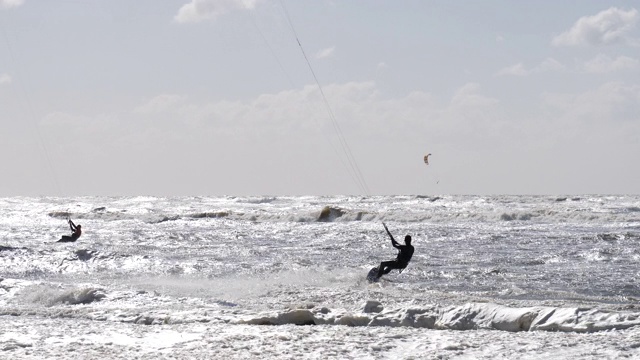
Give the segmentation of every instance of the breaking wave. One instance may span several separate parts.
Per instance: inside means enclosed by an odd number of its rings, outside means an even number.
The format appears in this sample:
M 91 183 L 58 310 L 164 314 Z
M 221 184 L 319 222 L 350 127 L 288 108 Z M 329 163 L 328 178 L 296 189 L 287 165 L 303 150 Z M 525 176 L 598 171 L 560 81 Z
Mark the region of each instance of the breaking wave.
M 513 332 L 528 331 L 595 332 L 615 329 L 620 330 L 640 325 L 640 313 L 604 311 L 599 309 L 542 307 L 513 308 L 491 303 L 473 303 L 443 308 L 438 306 L 416 307 L 386 310 L 380 302 L 369 300 L 359 313 L 336 313 L 325 307 L 317 309 L 295 309 L 250 317 L 236 322 L 240 324 L 263 325 L 333 325 L 406 327 L 449 330 L 468 330 L 489 329 Z

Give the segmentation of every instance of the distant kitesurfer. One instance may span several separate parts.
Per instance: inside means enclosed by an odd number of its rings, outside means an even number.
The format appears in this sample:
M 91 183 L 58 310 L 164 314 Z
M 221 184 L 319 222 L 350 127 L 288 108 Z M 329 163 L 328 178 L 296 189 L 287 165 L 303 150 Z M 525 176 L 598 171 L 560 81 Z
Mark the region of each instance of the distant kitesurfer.
M 73 223 L 71 219 L 68 220 L 68 222 L 73 235 L 69 236 L 65 235 L 57 242 L 74 242 L 80 237 L 82 233 L 81 229 L 81 225 L 77 225 L 77 226 Z
M 414 252 L 414 248 L 411 244 L 411 236 L 406 234 L 405 239 L 405 245 L 400 245 L 398 242 L 397 243 L 385 224 L 383 223 L 384 228 L 391 239 L 392 245 L 399 250 L 399 252 L 396 259 L 391 261 L 386 261 L 382 262 L 378 268 L 377 277 L 379 278 L 383 275 L 389 273 L 393 269 L 397 269 L 401 272 L 405 269 L 411 259 Z

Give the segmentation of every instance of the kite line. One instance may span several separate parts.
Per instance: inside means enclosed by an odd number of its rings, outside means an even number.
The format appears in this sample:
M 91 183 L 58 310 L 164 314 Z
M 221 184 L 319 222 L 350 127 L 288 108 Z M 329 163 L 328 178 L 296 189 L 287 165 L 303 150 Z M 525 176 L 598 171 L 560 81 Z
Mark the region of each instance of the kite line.
M 36 117 L 32 107 L 32 103 L 24 85 L 22 81 L 18 81 L 17 84 L 26 105 L 28 116 L 30 121 L 28 121 L 35 129 L 41 150 L 47 163 L 48 168 L 53 178 L 55 187 L 58 195 L 62 195 L 61 189 L 57 174 L 50 158 L 48 149 L 45 142 L 39 127 L 36 121 Z M 17 62 L 13 54 L 13 50 L 3 23 L 0 21 L 0 29 L 2 32 L 10 58 L 10 60 L 14 66 L 14 70 L 18 74 L 18 78 L 21 78 L 20 73 L 18 71 Z
M 370 195 L 370 191 L 364 177 L 361 172 L 356 160 L 352 153 L 331 107 L 328 101 L 312 66 L 300 41 L 287 10 L 284 4 L 283 0 L 279 0 L 283 9 L 289 25 L 305 60 L 318 88 L 335 132 L 336 132 L 341 148 L 347 159 L 350 171 L 349 173 L 352 177 L 358 186 L 366 195 Z

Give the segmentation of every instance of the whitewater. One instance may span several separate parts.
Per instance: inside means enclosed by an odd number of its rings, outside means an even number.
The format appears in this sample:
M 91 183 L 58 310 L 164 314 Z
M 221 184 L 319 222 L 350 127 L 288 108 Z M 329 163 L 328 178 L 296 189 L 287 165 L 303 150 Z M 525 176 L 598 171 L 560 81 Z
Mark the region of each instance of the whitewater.
M 453 359 L 640 358 L 640 195 L 543 196 L 393 196 L 135 197 L 0 197 L 0 359 L 252 359 Z M 366 282 L 367 271 L 382 261 L 395 259 L 396 252 L 382 226 L 383 221 L 400 243 L 410 233 L 415 249 L 413 260 L 401 274 L 394 270 L 377 283 Z M 70 235 L 67 218 L 82 226 L 83 235 L 76 243 L 55 243 L 63 235 Z

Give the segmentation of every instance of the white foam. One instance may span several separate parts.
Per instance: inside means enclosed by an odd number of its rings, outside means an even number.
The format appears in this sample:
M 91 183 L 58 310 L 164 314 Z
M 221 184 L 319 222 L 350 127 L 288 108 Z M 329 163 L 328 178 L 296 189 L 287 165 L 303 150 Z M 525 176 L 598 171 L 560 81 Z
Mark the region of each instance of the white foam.
M 282 197 L 112 198 L 105 197 L 0 199 L 0 269 L 0 334 L 12 334 L 0 338 L 0 357 L 14 359 L 86 357 L 120 358 L 150 356 L 185 358 L 297 358 L 320 356 L 331 358 L 527 358 L 610 358 L 636 356 L 639 343 L 637 267 L 640 229 L 638 196 L 590 196 L 556 202 L 557 196 L 442 196 L 438 197 L 402 196 L 355 197 L 345 196 Z M 382 283 L 369 284 L 363 279 L 370 268 L 397 254 L 379 221 L 384 220 L 398 240 L 411 233 L 417 251 L 404 273 L 391 272 Z M 83 235 L 76 243 L 55 243 L 59 236 L 69 232 L 64 213 L 83 224 Z M 320 213 L 327 206 L 331 222 L 317 222 Z
M 443 308 L 439 306 L 400 308 L 385 310 L 379 313 L 368 311 L 370 304 L 365 305 L 363 313 L 349 313 L 344 310 L 318 311 L 298 309 L 251 316 L 235 322 L 239 324 L 264 325 L 283 325 L 287 324 L 300 325 L 334 325 L 425 328 L 447 330 L 471 330 L 486 329 L 512 332 L 533 331 L 590 332 L 625 329 L 640 325 L 640 313 L 630 312 L 615 312 L 596 309 L 541 307 L 514 308 L 491 303 L 470 303 L 460 306 Z M 379 302 L 372 301 L 377 307 Z

